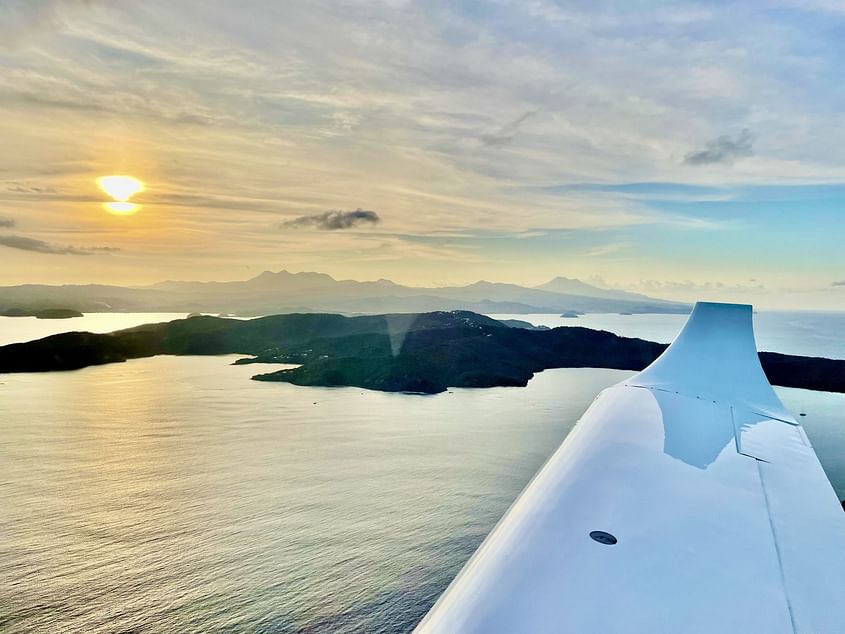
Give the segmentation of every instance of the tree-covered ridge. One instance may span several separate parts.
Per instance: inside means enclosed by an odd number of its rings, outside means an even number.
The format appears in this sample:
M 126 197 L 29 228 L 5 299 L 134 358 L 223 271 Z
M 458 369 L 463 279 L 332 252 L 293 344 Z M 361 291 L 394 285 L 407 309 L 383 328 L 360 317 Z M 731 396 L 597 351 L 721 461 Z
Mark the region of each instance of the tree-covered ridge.
M 350 317 L 330 314 L 297 314 L 268 316 L 247 321 L 205 316 L 142 326 L 107 334 L 66 333 L 31 342 L 0 347 L 0 372 L 30 372 L 73 369 L 163 354 L 180 355 L 248 354 L 250 358 L 238 362 L 295 363 L 300 367 L 256 375 L 257 380 L 287 382 L 299 385 L 352 386 L 378 390 L 436 393 L 451 387 L 525 386 L 535 372 L 550 368 L 587 367 L 640 370 L 656 358 L 666 345 L 579 327 L 562 327 L 549 330 L 532 330 L 510 327 L 496 320 L 468 311 Z M 763 353 L 760 358 L 772 384 L 845 393 L 845 361 Z

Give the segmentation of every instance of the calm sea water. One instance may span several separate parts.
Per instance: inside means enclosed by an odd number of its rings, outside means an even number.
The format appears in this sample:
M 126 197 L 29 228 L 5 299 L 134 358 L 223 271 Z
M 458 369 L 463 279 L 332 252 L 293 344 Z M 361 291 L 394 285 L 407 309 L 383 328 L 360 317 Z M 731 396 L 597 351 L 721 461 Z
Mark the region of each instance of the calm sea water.
M 630 375 L 626 372 L 593 369 L 551 370 L 537 375 L 526 388 L 458 389 L 436 396 L 388 394 L 349 388 L 307 388 L 248 380 L 257 367 L 229 365 L 235 357 L 159 357 L 62 373 L 0 375 L 0 632 L 186 632 L 409 632 L 601 389 Z M 845 496 L 845 396 L 778 388 L 788 408 L 808 413 L 802 421 L 840 496 Z
M 811 312 L 765 311 L 754 314 L 755 334 L 759 350 L 798 355 L 845 359 L 845 312 Z M 637 314 L 631 315 L 609 314 L 589 314 L 574 318 L 563 318 L 556 314 L 535 314 L 529 315 L 505 314 L 490 316 L 499 319 L 517 319 L 551 327 L 564 326 L 579 326 L 613 332 L 620 335 L 667 343 L 672 341 L 687 320 L 688 315 L 660 314 Z
M 186 313 L 88 313 L 81 317 L 65 319 L 38 319 L 34 317 L 0 317 L 0 345 L 33 340 L 65 332 L 76 331 L 84 331 L 96 333 L 104 333 L 149 323 L 166 322 L 186 317 Z

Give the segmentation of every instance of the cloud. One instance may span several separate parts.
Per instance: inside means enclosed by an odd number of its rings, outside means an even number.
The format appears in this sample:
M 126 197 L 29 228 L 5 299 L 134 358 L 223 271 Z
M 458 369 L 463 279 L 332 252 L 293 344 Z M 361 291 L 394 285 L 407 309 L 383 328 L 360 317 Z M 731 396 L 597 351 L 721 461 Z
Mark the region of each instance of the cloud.
M 524 113 L 512 121 L 501 127 L 496 133 L 487 133 L 480 136 L 481 143 L 486 146 L 495 147 L 506 145 L 512 142 L 516 133 L 521 125 L 530 117 L 536 114 L 536 111 L 529 111 Z
M 256 20 L 242 20 L 242 8 L 217 0 L 198 13 L 195 2 L 84 2 L 80 0 L 0 0 L 0 51 L 17 41 L 29 48 L 0 56 L 0 117 L 4 122 L 4 153 L 0 153 L 0 213 L 39 227 L 79 227 L 79 238 L 20 228 L 22 234 L 60 244 L 136 244 L 125 271 L 152 281 L 159 277 L 209 275 L 218 267 L 225 277 L 277 254 L 281 244 L 296 251 L 288 264 L 363 278 L 384 275 L 378 268 L 350 263 L 362 243 L 384 243 L 383 229 L 424 237 L 490 229 L 491 239 L 476 239 L 477 268 L 422 266 L 434 257 L 397 241 L 391 253 L 403 282 L 513 275 L 514 263 L 537 278 L 562 257 L 577 270 L 585 249 L 598 256 L 605 243 L 629 243 L 626 255 L 648 254 L 630 267 L 610 256 L 595 269 L 609 280 L 660 276 L 666 270 L 707 280 L 709 257 L 727 258 L 738 271 L 749 265 L 741 252 L 678 230 L 723 227 L 760 230 L 760 240 L 776 238 L 790 222 L 798 245 L 813 245 L 814 233 L 799 231 L 830 215 L 811 205 L 801 217 L 757 214 L 769 201 L 739 200 L 742 187 L 782 182 L 844 182 L 845 126 L 837 126 L 839 93 L 828 82 L 840 69 L 834 31 L 818 34 L 819 46 L 807 49 L 807 21 L 757 4 L 729 3 L 717 10 L 692 1 L 644 12 L 638 3 L 560 3 L 555 0 L 494 3 L 494 10 L 479 11 L 469 3 L 408 3 L 398 9 L 381 2 L 249 3 Z M 150 222 L 152 214 L 111 222 L 121 242 L 91 236 L 99 198 L 91 178 L 114 168 L 155 180 L 144 202 L 168 223 Z M 388 223 L 333 230 L 312 217 L 330 210 L 354 210 L 353 203 L 390 214 Z M 713 188 L 706 161 L 726 155 L 721 133 L 734 154 L 744 126 L 754 131 L 756 160 L 738 160 Z M 679 268 L 674 252 L 653 244 L 651 225 L 674 232 L 671 238 L 696 256 Z M 56 258 L 79 270 L 55 272 L 59 278 L 87 279 L 87 265 L 121 258 Z M 836 297 L 820 262 L 842 262 L 832 248 L 813 259 L 814 277 Z M 561 243 L 580 230 L 586 242 L 562 255 Z M 749 46 L 740 24 L 755 24 L 755 46 Z M 776 3 L 836 4 L 837 0 L 772 0 Z M 203 247 L 194 259 L 183 255 L 197 238 Z M 124 271 L 111 267 L 95 274 L 120 278 Z M 267 232 L 286 220 L 299 229 Z M 97 153 L 83 131 L 96 131 Z M 11 282 L 21 273 L 0 267 Z M 724 210 L 702 202 L 727 200 Z M 570 190 L 542 191 L 555 182 Z M 161 257 L 148 258 L 146 243 Z M 519 241 L 543 231 L 548 237 Z
M 61 28 L 66 21 L 77 11 L 95 4 L 95 0 L 4 0 L 0 5 L 0 47 L 13 48 L 25 44 L 33 36 Z
M 14 218 L 0 216 L 0 228 L 13 228 L 16 226 L 16 222 Z
M 5 246 L 11 248 L 34 252 L 47 254 L 68 255 L 93 255 L 98 252 L 112 252 L 121 250 L 115 247 L 80 247 L 57 245 L 40 240 L 23 236 L 0 236 L 0 246 Z
M 365 224 L 377 224 L 381 222 L 380 216 L 374 211 L 364 210 L 359 208 L 353 211 L 332 210 L 319 214 L 302 216 L 278 225 L 283 228 L 306 228 L 311 227 L 322 230 L 337 230 L 348 229 Z
M 841 281 L 836 281 L 831 284 L 831 286 L 838 287 L 845 287 L 845 280 L 839 280 Z
M 754 134 L 748 129 L 743 129 L 734 139 L 727 135 L 720 136 L 707 142 L 704 148 L 688 152 L 683 160 L 685 164 L 694 166 L 720 163 L 729 165 L 738 159 L 753 155 L 753 145 L 755 138 Z
M 749 285 L 743 284 L 728 284 L 717 281 L 711 281 L 697 282 L 690 280 L 668 280 L 664 281 L 649 279 L 643 279 L 634 284 L 627 285 L 629 289 L 645 292 L 673 292 L 680 291 L 703 292 L 714 291 L 719 292 L 726 291 L 745 292 L 765 290 L 765 286 L 761 284 L 757 283 Z
M 78 247 L 78 249 L 83 251 L 90 252 L 104 252 L 109 253 L 122 251 L 121 247 L 99 246 L 92 247 Z
M 4 190 L 11 193 L 32 194 L 54 194 L 58 192 L 55 188 L 49 187 L 30 186 L 19 183 L 10 183 Z
M 75 86 L 62 94 L 46 94 L 17 89 L 4 90 L 0 96 L 0 107 L 6 106 L 10 108 L 38 108 L 71 111 L 84 115 L 96 116 L 102 114 L 146 118 L 179 125 L 207 127 L 229 125 L 233 124 L 234 120 L 227 116 L 215 114 L 200 104 L 193 105 L 173 103 L 173 100 L 159 99 L 154 96 L 140 96 L 127 91 L 109 93 L 103 92 L 86 94 L 79 86 Z M 38 192 L 20 188 L 8 190 L 20 193 Z
M 626 249 L 628 245 L 624 243 L 610 243 L 608 244 L 598 245 L 582 253 L 584 257 L 599 257 L 617 253 Z

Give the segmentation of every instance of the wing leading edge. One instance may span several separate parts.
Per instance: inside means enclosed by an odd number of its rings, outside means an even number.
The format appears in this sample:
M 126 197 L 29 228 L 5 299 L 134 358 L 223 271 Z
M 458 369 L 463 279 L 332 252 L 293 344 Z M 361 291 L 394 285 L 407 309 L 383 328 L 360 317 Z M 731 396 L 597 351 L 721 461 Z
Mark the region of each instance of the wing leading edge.
M 698 303 L 680 335 L 658 360 L 634 377 L 601 393 L 569 436 L 523 492 L 417 628 L 418 633 L 575 632 L 780 632 L 845 633 L 845 515 L 802 428 L 781 404 L 761 369 L 754 342 L 751 306 Z M 603 543 L 589 536 L 596 531 L 614 536 L 616 544 Z

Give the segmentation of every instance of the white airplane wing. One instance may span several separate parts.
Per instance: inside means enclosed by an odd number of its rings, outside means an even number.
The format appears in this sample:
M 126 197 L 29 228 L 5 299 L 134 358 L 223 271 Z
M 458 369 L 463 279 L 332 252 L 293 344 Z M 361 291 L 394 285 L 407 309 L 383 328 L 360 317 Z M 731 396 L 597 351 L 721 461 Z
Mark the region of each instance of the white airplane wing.
M 698 303 L 679 337 L 653 364 L 634 377 L 601 393 L 560 447 L 531 482 L 417 628 L 417 633 L 470 634 L 570 632 L 602 633 L 845 633 L 845 515 L 802 428 L 780 403 L 760 365 L 754 341 L 751 306 Z

